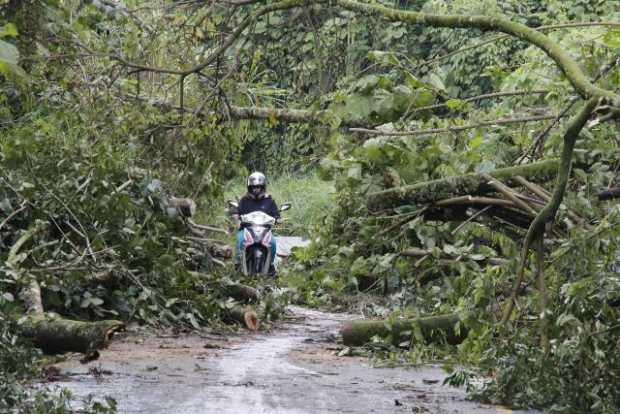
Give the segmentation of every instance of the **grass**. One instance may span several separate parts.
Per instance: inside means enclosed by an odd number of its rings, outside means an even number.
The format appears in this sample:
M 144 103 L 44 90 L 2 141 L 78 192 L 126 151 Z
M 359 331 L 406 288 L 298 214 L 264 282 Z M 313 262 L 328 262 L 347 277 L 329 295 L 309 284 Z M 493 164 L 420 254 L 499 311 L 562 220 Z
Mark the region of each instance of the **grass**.
M 323 181 L 314 174 L 298 175 L 286 174 L 272 179 L 268 179 L 268 191 L 280 207 L 284 203 L 291 203 L 293 208 L 282 213 L 285 222 L 278 227 L 277 232 L 282 235 L 309 237 L 315 226 L 321 223 L 323 218 L 331 207 L 331 195 L 335 190 L 332 182 Z M 225 192 L 225 199 L 237 199 L 246 193 L 245 178 L 237 178 Z

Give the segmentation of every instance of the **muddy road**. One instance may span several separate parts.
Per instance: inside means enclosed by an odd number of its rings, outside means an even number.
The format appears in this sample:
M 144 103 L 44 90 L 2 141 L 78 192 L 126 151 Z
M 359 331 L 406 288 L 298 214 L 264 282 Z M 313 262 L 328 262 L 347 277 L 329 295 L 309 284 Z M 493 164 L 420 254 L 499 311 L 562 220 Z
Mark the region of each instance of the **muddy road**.
M 62 374 L 59 385 L 70 389 L 77 395 L 111 396 L 117 400 L 119 413 L 180 414 L 209 413 L 225 414 L 256 413 L 307 414 L 324 413 L 505 413 L 511 410 L 465 401 L 463 390 L 440 385 L 446 375 L 438 366 L 413 369 L 397 368 L 371 368 L 364 359 L 337 356 L 335 341 L 338 329 L 347 316 L 320 312 L 301 308 L 292 308 L 294 316 L 271 332 L 230 338 L 191 335 L 178 337 L 129 335 L 112 343 L 99 360 L 83 365 L 72 359 L 58 365 Z

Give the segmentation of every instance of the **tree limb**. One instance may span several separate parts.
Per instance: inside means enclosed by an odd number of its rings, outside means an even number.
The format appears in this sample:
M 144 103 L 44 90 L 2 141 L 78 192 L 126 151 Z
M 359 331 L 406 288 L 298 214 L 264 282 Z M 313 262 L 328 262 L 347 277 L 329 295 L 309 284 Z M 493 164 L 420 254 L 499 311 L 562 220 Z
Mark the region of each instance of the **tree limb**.
M 442 55 L 425 62 L 423 62 L 413 68 L 416 69 L 423 66 L 427 66 L 447 59 L 458 54 L 481 47 L 496 43 L 510 37 L 511 36 L 507 34 L 503 35 L 494 36 L 486 40 L 473 45 L 467 46 Z M 573 23 L 567 23 L 555 25 L 541 26 L 532 29 L 540 31 L 554 30 L 566 28 L 591 27 L 595 26 L 610 27 L 616 28 L 620 27 L 620 23 L 612 22 L 577 22 Z
M 336 4 L 346 9 L 379 17 L 392 21 L 396 21 L 425 26 L 452 28 L 473 28 L 485 31 L 499 31 L 526 41 L 536 46 L 545 52 L 557 65 L 577 91 L 585 98 L 595 97 L 611 99 L 615 105 L 620 105 L 620 96 L 613 92 L 598 87 L 589 81 L 576 61 L 558 44 L 539 31 L 519 23 L 495 16 L 467 15 L 435 15 L 416 12 L 399 10 L 376 5 L 365 4 L 352 0 L 335 0 Z
M 349 128 L 349 132 L 357 132 L 370 135 L 393 136 L 416 136 L 436 134 L 450 132 L 455 132 L 489 126 L 504 125 L 518 123 L 538 122 L 544 120 L 554 119 L 559 115 L 540 115 L 536 116 L 518 118 L 501 119 L 460 126 L 448 127 L 444 128 L 424 129 L 405 131 L 383 131 L 375 129 L 357 128 Z
M 530 247 L 536 239 L 541 238 L 546 223 L 554 219 L 565 193 L 571 169 L 573 149 L 580 132 L 585 125 L 599 100 L 594 98 L 587 101 L 578 113 L 571 119 L 564 136 L 564 143 L 558 168 L 555 188 L 551 199 L 543 209 L 538 214 L 531 223 L 525 238 L 521 252 L 521 258 L 511 295 L 505 308 L 501 322 L 503 324 L 507 322 L 511 315 L 514 308 L 523 278 L 524 274 Z
M 367 204 L 370 210 L 379 210 L 383 208 L 392 208 L 403 205 L 430 204 L 441 200 L 464 195 L 479 195 L 493 191 L 483 176 L 477 173 L 467 174 L 422 182 L 400 187 L 396 187 L 368 194 Z M 556 175 L 558 168 L 558 159 L 553 159 L 540 162 L 498 169 L 487 173 L 493 177 L 511 183 L 512 177 L 519 176 L 527 177 L 531 181 L 544 182 L 550 180 Z
M 202 62 L 188 69 L 184 70 L 153 67 L 129 61 L 118 55 L 112 55 L 111 58 L 121 63 L 125 66 L 142 71 L 147 71 L 181 76 L 185 77 L 199 72 L 214 62 L 241 36 L 244 31 L 262 16 L 276 11 L 289 9 L 304 6 L 308 3 L 306 0 L 284 0 L 282 1 L 273 3 L 262 7 L 251 14 L 243 20 L 240 24 L 224 41 L 219 47 L 215 50 Z
M 274 120 L 288 122 L 324 123 L 333 117 L 333 113 L 329 110 L 288 109 L 265 107 L 251 107 L 230 105 L 228 114 L 231 120 Z M 174 110 L 192 114 L 200 118 L 204 118 L 215 113 L 215 112 L 202 111 L 198 108 L 187 107 L 183 108 L 166 102 L 156 101 L 133 95 L 118 95 L 122 99 L 133 99 L 167 111 Z M 342 119 L 341 126 L 354 127 L 364 127 L 373 126 L 370 122 L 355 120 Z
M 486 173 L 482 173 L 482 177 L 487 180 L 489 185 L 490 185 L 521 209 L 533 216 L 536 216 L 536 211 L 529 205 L 524 201 L 518 198 L 511 188 L 507 186 L 498 180 Z
M 545 94 L 549 93 L 549 90 L 534 90 L 530 91 L 526 90 L 519 90 L 517 91 L 496 92 L 494 93 L 484 94 L 463 99 L 459 99 L 459 101 L 464 102 L 476 102 L 481 100 L 492 99 L 500 97 L 526 95 Z M 433 110 L 447 107 L 449 105 L 446 103 L 442 103 L 415 108 L 409 112 L 408 116 L 409 115 L 419 112 L 429 110 Z

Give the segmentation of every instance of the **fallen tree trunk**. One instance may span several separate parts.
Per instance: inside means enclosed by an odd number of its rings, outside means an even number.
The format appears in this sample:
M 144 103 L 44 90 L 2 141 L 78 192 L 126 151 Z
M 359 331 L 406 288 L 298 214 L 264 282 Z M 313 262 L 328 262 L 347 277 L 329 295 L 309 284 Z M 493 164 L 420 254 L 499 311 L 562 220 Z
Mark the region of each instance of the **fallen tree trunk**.
M 444 339 L 450 344 L 455 345 L 460 343 L 467 337 L 467 330 L 462 324 L 457 331 L 454 326 L 460 321 L 459 315 L 453 314 L 426 317 L 414 319 L 410 319 L 398 320 L 392 324 L 385 320 L 360 320 L 346 323 L 343 327 L 340 332 L 342 336 L 344 345 L 351 346 L 360 346 L 369 342 L 373 336 L 378 336 L 384 338 L 391 336 L 393 342 L 396 346 L 404 341 L 411 340 L 413 334 L 418 327 L 426 343 L 440 341 Z
M 87 354 L 103 348 L 107 345 L 113 334 L 125 327 L 122 322 L 114 320 L 107 320 L 95 322 L 82 322 L 62 318 L 56 314 L 46 313 L 34 313 L 26 317 L 21 325 L 21 333 L 26 337 L 32 340 L 35 345 L 47 353 L 79 352 Z
M 260 321 L 255 311 L 249 307 L 235 306 L 231 308 L 226 310 L 225 315 L 226 319 L 239 323 L 249 330 L 252 331 L 258 331 L 260 325 Z
M 226 296 L 228 296 L 240 302 L 247 303 L 256 303 L 260 302 L 260 294 L 258 290 L 250 286 L 238 283 L 231 283 L 222 287 L 221 292 Z
M 494 187 L 488 184 L 488 180 L 484 178 L 484 172 L 468 174 L 412 184 L 407 186 L 397 187 L 369 194 L 367 205 L 370 210 L 377 210 L 405 205 L 431 204 L 442 200 L 469 195 L 480 195 L 496 191 Z M 518 183 L 512 179 L 517 176 L 522 176 L 533 182 L 546 182 L 556 176 L 558 165 L 558 159 L 553 159 L 540 162 L 499 169 L 487 173 L 497 180 L 501 180 L 509 185 L 517 185 Z
M 41 227 L 32 227 L 11 247 L 6 263 L 24 277 L 30 277 L 30 281 L 27 286 L 23 288 L 20 294 L 25 306 L 27 315 L 19 324 L 21 333 L 24 337 L 31 339 L 35 345 L 47 353 L 79 352 L 87 354 L 91 354 L 99 349 L 104 348 L 115 332 L 124 328 L 123 322 L 114 320 L 108 320 L 96 322 L 81 322 L 62 318 L 58 314 L 45 313 L 40 285 L 34 276 L 28 276 L 19 266 L 18 255 L 19 251 L 30 238 L 39 231 Z

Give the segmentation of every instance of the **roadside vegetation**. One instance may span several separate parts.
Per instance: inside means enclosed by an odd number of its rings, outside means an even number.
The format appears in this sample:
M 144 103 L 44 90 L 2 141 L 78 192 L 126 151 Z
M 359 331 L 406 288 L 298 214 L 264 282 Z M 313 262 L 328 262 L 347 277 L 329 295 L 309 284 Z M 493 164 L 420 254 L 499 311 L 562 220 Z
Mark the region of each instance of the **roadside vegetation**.
M 261 169 L 271 178 L 269 189 L 276 201 L 293 203 L 280 234 L 311 237 L 313 244 L 298 251 L 280 277 L 295 302 L 311 305 L 350 305 L 379 323 L 354 336 L 375 358 L 394 363 L 441 361 L 453 370 L 452 383 L 468 385 L 473 397 L 516 407 L 534 407 L 557 413 L 616 413 L 620 403 L 620 263 L 620 187 L 618 137 L 620 14 L 614 1 L 548 0 L 315 1 L 154 1 L 0 0 L 0 412 L 71 412 L 69 398 L 23 388 L 41 372 L 41 349 L 53 344 L 36 342 L 36 332 L 48 326 L 82 321 L 104 333 L 91 341 L 74 341 L 75 348 L 90 357 L 122 325 L 131 321 L 156 329 L 196 330 L 230 321 L 239 301 L 229 296 L 232 223 L 224 216 L 225 200 L 245 193 L 245 173 Z M 88 403 L 93 412 L 114 411 L 113 401 Z M 267 319 L 286 296 L 268 300 Z

